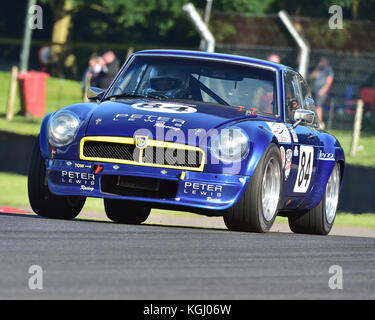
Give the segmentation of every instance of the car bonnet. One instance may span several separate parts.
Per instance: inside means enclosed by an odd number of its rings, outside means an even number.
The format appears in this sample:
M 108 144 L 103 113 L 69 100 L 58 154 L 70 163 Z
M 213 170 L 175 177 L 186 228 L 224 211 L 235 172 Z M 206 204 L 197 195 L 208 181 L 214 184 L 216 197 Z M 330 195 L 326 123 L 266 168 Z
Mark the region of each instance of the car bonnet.
M 186 103 L 179 102 L 152 100 L 124 99 L 126 100 L 107 101 L 100 104 L 94 112 L 88 124 L 86 132 L 86 136 L 106 136 L 133 137 L 136 135 L 146 135 L 153 139 L 172 141 L 183 143 L 187 143 L 187 134 L 199 130 L 207 132 L 231 120 L 235 120 L 249 117 L 243 107 L 234 107 L 208 104 Z

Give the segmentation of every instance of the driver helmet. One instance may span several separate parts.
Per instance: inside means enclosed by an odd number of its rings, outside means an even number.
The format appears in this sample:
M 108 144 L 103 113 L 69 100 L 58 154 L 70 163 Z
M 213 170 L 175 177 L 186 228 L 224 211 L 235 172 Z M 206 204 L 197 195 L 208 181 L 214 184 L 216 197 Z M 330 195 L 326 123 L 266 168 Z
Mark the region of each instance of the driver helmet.
M 183 98 L 188 91 L 189 83 L 189 74 L 185 71 L 177 69 L 171 69 L 171 67 L 163 66 L 156 66 L 151 70 L 149 78 L 149 87 L 146 91 L 146 93 L 153 93 L 163 95 L 169 98 Z

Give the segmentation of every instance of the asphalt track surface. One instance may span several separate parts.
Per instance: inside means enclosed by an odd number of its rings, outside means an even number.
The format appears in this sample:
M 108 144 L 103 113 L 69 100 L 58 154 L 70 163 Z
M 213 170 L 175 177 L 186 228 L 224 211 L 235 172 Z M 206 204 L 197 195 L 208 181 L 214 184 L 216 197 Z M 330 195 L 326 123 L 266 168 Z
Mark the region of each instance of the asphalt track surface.
M 210 299 L 375 299 L 375 238 L 335 236 L 314 236 L 275 232 L 261 234 L 230 232 L 225 230 L 151 225 L 132 226 L 86 220 L 65 221 L 46 219 L 30 215 L 1 213 L 0 221 L 0 299 Z M 43 290 L 30 290 L 28 269 L 33 265 L 41 266 L 43 273 Z M 339 265 L 343 272 L 343 288 L 334 290 L 329 288 L 329 280 L 335 274 L 329 274 L 331 265 Z

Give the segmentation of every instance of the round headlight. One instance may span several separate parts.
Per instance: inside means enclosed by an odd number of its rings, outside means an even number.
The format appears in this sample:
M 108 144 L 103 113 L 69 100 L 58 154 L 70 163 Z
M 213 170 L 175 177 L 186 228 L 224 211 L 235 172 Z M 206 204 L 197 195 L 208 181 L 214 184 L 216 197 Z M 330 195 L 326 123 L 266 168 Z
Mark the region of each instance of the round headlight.
M 55 114 L 52 118 L 50 122 L 49 129 L 49 141 L 52 146 L 59 147 L 64 146 L 72 142 L 74 139 L 80 124 L 79 118 L 73 113 L 67 111 L 63 111 Z
M 249 138 L 245 132 L 241 129 L 237 127 L 229 127 L 221 130 L 220 134 L 213 136 L 211 144 L 211 150 L 215 157 L 222 161 L 227 163 L 239 161 L 243 160 L 247 156 L 249 152 Z

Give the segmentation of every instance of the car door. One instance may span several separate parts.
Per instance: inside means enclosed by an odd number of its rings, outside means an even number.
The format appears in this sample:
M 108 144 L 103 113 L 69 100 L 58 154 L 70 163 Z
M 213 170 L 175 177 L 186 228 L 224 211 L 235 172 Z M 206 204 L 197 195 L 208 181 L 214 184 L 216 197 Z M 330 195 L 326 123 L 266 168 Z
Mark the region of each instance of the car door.
M 302 197 L 306 196 L 310 193 L 313 183 L 318 164 L 317 158 L 318 152 L 318 134 L 314 126 L 302 123 L 293 128 L 295 110 L 300 109 L 305 109 L 305 99 L 309 94 L 309 90 L 307 85 L 303 79 L 298 73 L 289 70 L 284 72 L 284 110 L 285 122 L 292 136 L 292 154 L 290 157 L 290 151 L 286 151 L 284 174 L 287 183 L 285 185 L 285 195 L 291 197 Z

